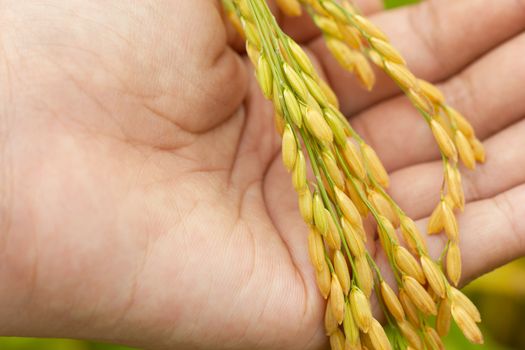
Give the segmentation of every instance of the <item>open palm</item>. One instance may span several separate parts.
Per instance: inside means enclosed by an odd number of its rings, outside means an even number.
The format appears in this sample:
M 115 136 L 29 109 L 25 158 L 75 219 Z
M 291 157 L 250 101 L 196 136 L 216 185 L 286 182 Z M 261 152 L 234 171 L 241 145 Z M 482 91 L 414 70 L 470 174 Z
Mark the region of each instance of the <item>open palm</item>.
M 321 322 L 323 306 L 306 253 L 306 229 L 299 216 L 290 180 L 280 163 L 278 134 L 274 131 L 271 105 L 261 97 L 246 59 L 228 44 L 235 41 L 222 19 L 218 0 L 79 1 L 29 1 L 0 0 L 0 200 L 0 280 L 1 334 L 92 338 L 156 349 L 180 348 L 283 349 L 321 348 L 325 343 Z M 440 83 L 451 103 L 469 117 L 486 145 L 489 161 L 475 173 L 466 173 L 465 181 L 468 206 L 460 218 L 466 279 L 471 279 L 525 252 L 525 185 L 525 93 L 522 88 L 525 75 L 525 3 L 521 0 L 429 1 L 419 6 L 371 16 L 403 52 L 416 75 Z M 396 89 L 382 74 L 377 89 L 370 94 L 360 90 L 353 77 L 341 72 L 306 19 L 284 20 L 282 25 L 308 47 L 340 97 L 343 111 L 384 160 L 392 176 L 391 193 L 406 211 L 423 224 L 438 199 L 441 164 L 429 130 Z M 368 12 L 379 10 L 375 0 L 361 0 Z M 429 241 L 435 254 L 443 246 L 439 237 Z

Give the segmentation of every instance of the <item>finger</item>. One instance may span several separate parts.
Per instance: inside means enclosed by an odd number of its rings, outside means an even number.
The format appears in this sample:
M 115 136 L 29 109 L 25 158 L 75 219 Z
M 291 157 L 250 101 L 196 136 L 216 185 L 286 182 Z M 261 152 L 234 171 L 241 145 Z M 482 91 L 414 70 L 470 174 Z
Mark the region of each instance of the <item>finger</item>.
M 463 273 L 461 285 L 491 270 L 515 259 L 525 254 L 525 211 L 525 185 L 521 185 L 492 198 L 479 201 L 468 204 L 464 213 L 459 216 L 458 221 L 460 227 Z M 439 257 L 445 242 L 445 238 L 441 235 L 427 237 L 431 254 L 435 258 Z M 418 222 L 422 229 L 426 226 L 427 218 Z
M 489 139 L 485 143 L 487 154 L 487 162 L 479 167 L 474 171 L 463 171 L 463 185 L 467 202 L 490 198 L 514 187 L 525 183 L 525 168 L 520 165 L 525 163 L 525 119 L 517 124 L 501 132 Z M 392 173 L 390 193 L 397 202 L 411 217 L 419 219 L 429 215 L 439 200 L 441 181 L 443 170 L 441 161 L 435 161 L 406 168 Z
M 519 33 L 525 28 L 525 5 L 524 1 L 506 0 L 489 2 L 485 0 L 471 0 L 467 1 L 426 1 L 419 5 L 380 13 L 370 18 L 388 34 L 394 44 L 406 58 L 409 67 L 416 75 L 431 81 L 439 81 L 452 75 L 487 51 Z M 342 109 L 347 114 L 351 114 L 397 93 L 399 89 L 383 74 L 378 74 L 376 87 L 371 94 L 363 90 L 352 75 L 342 70 L 326 49 L 322 39 L 318 39 L 310 45 L 315 53 L 321 58 L 330 81 L 341 100 Z
M 448 98 L 451 104 L 461 112 L 470 120 L 479 136 L 483 139 L 517 121 L 525 115 L 525 93 L 522 88 L 525 80 L 525 62 L 515 59 L 525 52 L 525 33 L 524 33 L 493 51 L 450 80 L 439 86 Z M 351 121 L 354 126 L 374 147 L 384 162 L 387 169 L 392 170 L 439 158 L 438 149 L 427 125 L 417 111 L 413 108 L 405 97 L 401 96 L 384 102 L 362 113 Z

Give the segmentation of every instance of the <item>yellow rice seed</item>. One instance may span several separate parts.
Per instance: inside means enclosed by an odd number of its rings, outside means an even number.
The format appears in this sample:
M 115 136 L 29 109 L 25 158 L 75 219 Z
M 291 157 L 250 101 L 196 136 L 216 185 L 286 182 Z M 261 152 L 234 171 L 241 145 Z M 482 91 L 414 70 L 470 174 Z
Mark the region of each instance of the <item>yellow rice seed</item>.
M 331 335 L 330 336 L 330 342 L 331 350 L 344 350 L 345 342 L 345 338 L 343 334 L 340 329 L 338 329 Z
M 359 288 L 353 287 L 350 293 L 350 301 L 351 311 L 355 321 L 358 327 L 362 332 L 367 333 L 371 326 L 373 317 L 370 305 L 368 299 L 364 293 Z
M 475 169 L 476 165 L 476 161 L 475 157 L 474 152 L 469 142 L 465 136 L 461 131 L 457 131 L 455 135 L 455 143 L 461 160 L 467 168 L 471 169 L 471 170 Z
M 285 88 L 283 93 L 284 101 L 290 117 L 295 125 L 300 128 L 302 126 L 303 114 L 296 98 L 292 91 L 287 88 Z
M 361 226 L 363 225 L 361 217 L 357 208 L 350 198 L 342 191 L 335 187 L 335 193 L 338 204 L 344 216 L 351 224 Z
M 374 284 L 373 273 L 365 255 L 360 255 L 362 256 L 357 256 L 354 262 L 355 264 L 355 271 L 358 283 L 361 289 L 366 296 L 370 297 L 372 293 Z
M 274 122 L 276 131 L 282 136 L 284 133 L 284 131 L 286 123 L 282 115 L 276 111 L 274 114 Z
M 349 25 L 341 24 L 343 23 L 338 23 L 338 27 L 340 32 L 342 36 L 342 40 L 353 49 L 360 49 L 360 48 L 362 44 L 362 38 L 358 30 Z
M 312 195 L 307 186 L 305 189 L 298 194 L 298 201 L 299 209 L 304 221 L 308 224 L 313 224 L 313 202 Z
M 381 215 L 376 218 L 377 224 L 377 231 L 379 234 L 380 241 L 383 246 L 384 250 L 390 252 L 393 248 L 394 245 L 398 245 L 399 243 L 396 231 L 389 219 Z
M 341 251 L 337 250 L 334 254 L 333 261 L 334 259 L 334 268 L 337 275 L 343 291 L 344 295 L 348 295 L 351 285 L 351 281 L 349 269 L 347 264 L 346 259 Z
M 442 104 L 445 102 L 445 98 L 442 92 L 434 85 L 424 80 L 420 79 L 419 78 L 418 83 L 419 87 L 422 94 L 428 99 L 435 104 Z
M 360 346 L 359 335 L 359 329 L 354 319 L 351 309 L 350 302 L 348 301 L 345 307 L 345 314 L 343 322 L 343 328 L 346 339 L 345 346 L 345 350 L 347 350 L 347 347 L 356 347 Z
M 273 94 L 272 92 L 273 99 L 273 103 L 275 112 L 279 114 L 282 117 L 284 114 L 283 104 L 284 102 L 284 97 L 281 91 L 281 89 L 276 79 L 274 79 L 273 84 Z
M 363 227 L 364 226 L 360 226 L 352 225 L 345 217 L 341 217 L 341 225 L 345 239 L 349 246 L 353 256 L 361 256 L 365 251 L 365 247 L 364 243 L 366 243 L 366 233 Z
M 430 125 L 433 135 L 436 140 L 441 151 L 446 157 L 450 159 L 457 160 L 457 151 L 455 146 L 451 139 L 443 127 L 436 120 L 432 120 Z
M 347 21 L 347 18 L 345 12 L 341 9 L 339 5 L 337 5 L 333 2 L 327 1 L 322 2 L 322 4 L 324 8 L 336 21 L 345 22 Z
M 407 294 L 416 307 L 420 310 L 427 315 L 437 315 L 437 310 L 436 305 L 428 293 L 416 279 L 410 276 L 406 275 L 402 277 L 402 279 L 404 288 Z
M 360 30 L 362 30 L 367 36 L 374 37 L 381 40 L 385 41 L 389 41 L 387 37 L 379 28 L 366 18 L 362 16 L 358 15 L 354 15 L 353 19 Z
M 451 282 L 456 286 L 458 286 L 461 277 L 462 265 L 461 258 L 461 254 L 459 246 L 456 242 L 452 242 L 449 246 L 446 258 L 446 267 L 447 275 Z
M 416 349 L 423 349 L 423 344 L 419 335 L 417 331 L 413 325 L 406 320 L 404 319 L 402 320 L 398 320 L 397 324 L 401 332 L 405 338 L 412 347 Z
M 484 344 L 483 336 L 477 325 L 475 321 L 468 313 L 464 308 L 458 306 L 453 304 L 451 310 L 452 316 L 456 323 L 467 339 L 471 342 L 475 344 Z
M 346 135 L 344 130 L 345 126 L 336 114 L 329 108 L 324 109 L 324 113 L 326 120 L 332 131 L 334 135 L 335 142 L 339 145 L 344 145 L 347 141 Z
M 378 183 L 384 187 L 389 187 L 389 177 L 387 172 L 379 158 L 374 150 L 370 146 L 366 144 L 362 144 L 361 147 L 363 154 L 363 156 L 370 172 L 373 177 Z
M 322 79 L 319 79 L 318 82 L 320 87 L 327 99 L 329 103 L 337 108 L 339 108 L 339 102 L 337 97 L 335 93 L 332 89 L 327 82 Z
M 246 0 L 240 0 L 242 1 L 237 1 L 237 6 L 241 15 L 241 17 L 249 21 L 253 22 L 254 18 L 253 17 L 252 11 L 250 9 Z
M 307 126 L 309 130 L 315 137 L 321 141 L 329 143 L 333 142 L 333 132 L 321 113 L 314 109 L 310 108 L 306 112 L 305 121 Z
M 385 59 L 394 63 L 405 65 L 406 63 L 404 59 L 398 51 L 388 42 L 375 38 L 371 38 L 370 41 L 371 46 Z
M 359 182 L 354 182 L 347 179 L 346 184 L 346 190 L 351 199 L 356 206 L 360 213 L 363 218 L 368 215 L 368 209 L 367 205 L 363 201 L 358 193 L 364 193 L 364 187 L 363 183 Z
M 356 15 L 357 13 L 358 12 L 353 4 L 347 1 L 343 1 L 341 5 L 350 15 Z
M 405 65 L 398 64 L 388 61 L 387 60 L 384 64 L 387 73 L 405 90 L 409 90 L 414 88 L 416 84 L 416 80 L 415 76 L 411 73 Z
M 329 211 L 325 208 L 324 210 L 324 214 L 326 218 L 326 221 L 328 225 L 328 228 L 326 240 L 329 247 L 335 250 L 341 249 L 341 239 L 336 225 Z
M 287 43 L 293 57 L 297 63 L 306 74 L 313 75 L 314 69 L 310 59 L 303 49 L 302 49 L 300 45 L 296 43 L 292 38 L 288 38 Z
M 444 298 L 446 294 L 446 290 L 445 279 L 441 270 L 429 257 L 424 255 L 420 258 L 422 268 L 429 285 L 436 294 L 438 296 L 441 298 Z
M 426 282 L 426 278 L 422 268 L 418 262 L 410 252 L 405 248 L 399 245 L 394 248 L 394 260 L 396 264 L 400 271 L 407 275 L 412 277 L 417 280 L 419 284 L 424 285 Z
M 329 298 L 325 309 L 324 324 L 326 335 L 329 336 L 335 332 L 336 332 L 339 326 L 332 311 L 331 300 L 331 298 Z
M 321 88 L 317 82 L 307 74 L 303 72 L 302 75 L 304 81 L 306 85 L 308 90 L 315 100 L 321 105 L 327 105 L 328 102 Z
M 315 191 L 313 198 L 313 216 L 315 225 L 321 234 L 325 236 L 328 230 L 328 225 L 327 218 L 325 214 L 325 208 L 323 202 L 319 193 Z
M 338 324 L 342 324 L 344 317 L 345 307 L 345 303 L 343 291 L 337 275 L 334 273 L 332 276 L 330 295 L 330 304 L 332 308 L 332 312 Z
M 337 187 L 344 188 L 345 184 L 343 175 L 337 164 L 335 158 L 331 152 L 325 151 L 322 154 L 323 162 L 327 169 L 330 177 Z
M 282 156 L 283 162 L 285 166 L 288 171 L 292 171 L 297 157 L 297 142 L 294 135 L 290 125 L 286 125 L 283 136 L 282 143 Z
M 337 24 L 333 19 L 326 17 L 315 15 L 313 19 L 315 23 L 324 34 L 330 37 L 332 37 L 336 39 L 341 40 L 343 39 L 343 36 L 339 29 L 338 25 Z
M 298 0 L 276 0 L 276 2 L 279 7 L 284 14 L 291 17 L 297 17 L 301 15 L 302 14 L 302 10 L 301 5 Z
M 413 89 L 406 90 L 406 94 L 409 99 L 414 106 L 418 109 L 423 111 L 427 114 L 432 115 L 434 114 L 434 107 L 431 103 L 425 96 Z
M 368 53 L 370 59 L 374 64 L 383 69 L 384 69 L 384 61 L 382 56 L 376 51 L 371 50 Z
M 388 284 L 383 280 L 381 283 L 381 294 L 384 302 L 387 308 L 394 318 L 398 321 L 403 321 L 405 318 L 405 313 L 401 304 L 396 294 Z
M 341 224 L 343 232 L 346 242 L 348 245 L 352 255 L 355 257 L 363 256 L 365 254 L 366 250 L 363 239 L 359 235 L 357 232 L 347 220 L 346 218 L 341 218 Z
M 476 323 L 481 322 L 481 316 L 477 308 L 468 297 L 464 295 L 461 291 L 453 287 L 451 288 L 452 298 L 452 305 L 463 308 Z
M 443 230 L 444 226 L 443 200 L 436 207 L 432 213 L 429 220 L 427 227 L 427 230 L 428 234 L 435 234 L 439 233 Z
M 384 329 L 380 323 L 375 319 L 373 319 L 371 325 L 369 332 L 370 339 L 373 345 L 376 350 L 391 350 L 392 348 L 389 340 Z
M 457 241 L 459 234 L 459 230 L 456 218 L 453 212 L 452 207 L 445 201 L 441 201 L 442 210 L 443 226 L 446 233 L 450 240 Z
M 301 192 L 305 189 L 307 185 L 306 170 L 306 162 L 303 154 L 300 150 L 297 154 L 297 159 L 296 159 L 292 174 L 292 181 L 295 188 L 297 192 Z
M 308 237 L 308 247 L 309 255 L 312 265 L 319 271 L 324 268 L 325 251 L 323 242 L 322 237 L 315 229 L 311 228 Z
M 246 21 L 241 21 L 243 22 L 244 32 L 246 36 L 246 39 L 251 43 L 257 48 L 261 48 L 261 43 L 259 35 L 257 30 L 252 22 Z
M 270 65 L 267 60 L 264 56 L 260 56 L 256 69 L 256 76 L 264 96 L 268 99 L 272 99 L 273 87 L 273 74 Z
M 376 81 L 376 77 L 372 67 L 367 59 L 362 53 L 356 52 L 353 57 L 355 72 L 357 77 L 362 85 L 370 92 L 374 86 Z
M 438 313 L 436 319 L 436 329 L 439 335 L 442 337 L 446 336 L 449 332 L 451 323 L 451 304 L 448 298 L 441 301 L 438 309 Z
M 320 270 L 316 270 L 316 281 L 321 294 L 325 300 L 326 299 L 327 299 L 330 293 L 331 283 L 331 275 L 329 267 L 326 261 L 326 259 L 323 259 L 323 268 Z
M 390 203 L 382 194 L 375 190 L 371 190 L 369 193 L 369 199 L 371 203 L 374 207 L 381 215 L 385 217 L 391 222 L 394 227 L 399 227 L 400 222 L 397 214 L 394 209 Z
M 402 287 L 399 291 L 399 299 L 408 318 L 411 324 L 417 328 L 419 328 L 420 324 L 420 320 L 418 314 L 418 310 L 414 304 L 411 300 L 406 292 Z
M 347 140 L 347 141 L 342 149 L 343 156 L 348 164 L 353 175 L 355 175 L 359 180 L 364 180 L 366 176 L 366 170 L 363 163 L 361 155 L 357 146 L 351 141 Z
M 321 16 L 328 17 L 331 15 L 324 9 L 319 0 L 303 0 L 308 3 L 312 6 L 316 13 L 320 14 Z
M 246 44 L 246 48 L 247 54 L 250 59 L 250 60 L 254 66 L 259 62 L 260 54 L 260 53 L 259 49 L 254 46 L 251 42 L 247 41 Z
M 421 238 L 421 234 L 415 223 L 412 219 L 404 215 L 400 217 L 400 222 L 401 232 L 405 241 L 413 254 L 415 255 L 419 255 L 418 245 L 425 253 L 427 250 L 426 242 Z
M 470 138 L 472 139 L 469 139 L 470 144 L 473 150 L 476 161 L 480 163 L 484 163 L 486 160 L 486 155 L 485 150 L 483 145 L 479 140 L 475 138 Z
M 424 335 L 428 348 L 432 349 L 441 350 L 445 350 L 445 348 L 439 335 L 434 328 L 427 326 L 424 331 Z
M 285 75 L 290 85 L 294 91 L 303 101 L 307 100 L 308 91 L 304 82 L 299 74 L 288 64 L 284 62 L 283 68 Z
M 452 166 L 449 162 L 446 167 L 445 176 L 445 181 L 447 185 L 448 193 L 450 195 L 455 207 L 463 208 L 464 204 L 464 197 L 463 190 L 461 182 L 461 177 L 456 166 Z
M 446 113 L 449 117 L 455 123 L 457 127 L 465 136 L 469 137 L 473 137 L 474 135 L 474 130 L 472 126 L 464 116 L 455 109 L 449 106 L 445 106 L 444 109 Z
M 334 37 L 328 37 L 325 41 L 328 49 L 341 66 L 345 69 L 351 72 L 355 69 L 355 61 L 356 53 L 351 50 L 344 42 Z

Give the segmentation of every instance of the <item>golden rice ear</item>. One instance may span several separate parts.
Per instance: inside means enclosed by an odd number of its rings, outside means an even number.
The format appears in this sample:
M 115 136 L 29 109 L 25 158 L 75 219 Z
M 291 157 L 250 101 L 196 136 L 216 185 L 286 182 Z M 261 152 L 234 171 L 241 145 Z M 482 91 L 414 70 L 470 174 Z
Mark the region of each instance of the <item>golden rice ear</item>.
M 418 349 L 423 349 L 423 344 L 417 330 L 415 328 L 412 324 L 407 321 L 407 320 L 404 319 L 400 321 L 399 320 L 397 324 L 403 335 L 408 342 L 413 348 Z
M 441 151 L 446 157 L 455 161 L 457 160 L 457 151 L 455 146 L 452 140 L 445 130 L 436 120 L 432 120 L 430 124 L 433 135 L 436 140 Z
M 343 253 L 338 249 L 334 254 L 333 260 L 335 272 L 338 277 L 340 283 L 345 297 L 349 293 L 352 281 L 351 282 L 350 272 L 349 268 Z
M 388 310 L 399 323 L 405 319 L 405 313 L 401 304 L 397 296 L 390 286 L 383 280 L 380 287 L 381 295 L 386 306 Z
M 371 38 L 370 43 L 373 49 L 377 51 L 383 58 L 394 63 L 398 64 L 405 65 L 406 63 L 404 59 L 401 55 L 390 43 L 380 39 L 375 38 Z
M 311 108 L 308 108 L 306 113 L 305 120 L 306 125 L 309 131 L 319 140 L 323 142 L 331 143 L 333 140 L 333 132 L 321 113 L 315 109 Z
M 436 329 L 439 335 L 443 337 L 447 335 L 450 329 L 452 315 L 451 317 L 451 305 L 450 301 L 447 297 L 446 299 L 441 300 L 438 310 L 436 321 Z
M 421 285 L 417 280 L 410 276 L 403 276 L 403 286 L 411 300 L 417 308 L 427 315 L 437 315 L 437 310 L 436 305 L 428 293 Z
M 326 335 L 330 336 L 338 330 L 339 326 L 335 317 L 332 312 L 331 299 L 329 299 L 326 306 L 325 310 L 324 323 Z
M 288 171 L 292 171 L 294 167 L 297 156 L 297 142 L 294 135 L 290 125 L 286 125 L 283 136 L 282 143 L 282 156 L 283 162 L 285 166 Z
M 411 73 L 405 65 L 394 63 L 395 62 L 386 61 L 384 65 L 385 65 L 386 71 L 404 90 L 408 90 L 413 89 L 416 85 L 416 80 L 415 76 Z
M 340 329 L 338 329 L 331 335 L 330 336 L 330 345 L 332 350 L 344 350 L 345 342 L 345 338 L 343 334 Z
M 452 315 L 454 320 L 465 336 L 469 341 L 475 344 L 483 344 L 484 342 L 483 336 L 480 330 L 475 321 L 468 313 L 464 308 L 458 306 L 453 304 L 452 307 Z
M 370 305 L 368 300 L 364 293 L 358 288 L 354 287 L 350 293 L 350 299 L 351 311 L 355 321 L 358 327 L 362 332 L 367 333 L 372 325 L 372 313 Z
M 446 294 L 446 287 L 445 278 L 442 272 L 436 263 L 435 263 L 427 256 L 422 256 L 420 260 L 422 268 L 429 285 L 432 289 L 440 298 L 444 298 Z
M 391 350 L 392 347 L 384 329 L 379 322 L 373 318 L 371 328 L 369 332 L 370 339 L 375 349 L 380 350 Z
M 451 242 L 448 249 L 446 259 L 446 267 L 447 275 L 451 282 L 456 286 L 458 286 L 461 277 L 462 265 L 461 258 L 461 254 L 459 246 L 456 242 Z
M 376 26 L 369 20 L 368 19 L 364 17 L 359 15 L 357 15 L 353 16 L 353 18 L 356 23 L 361 30 L 365 33 L 365 35 L 379 39 L 384 41 L 388 41 L 388 37 Z

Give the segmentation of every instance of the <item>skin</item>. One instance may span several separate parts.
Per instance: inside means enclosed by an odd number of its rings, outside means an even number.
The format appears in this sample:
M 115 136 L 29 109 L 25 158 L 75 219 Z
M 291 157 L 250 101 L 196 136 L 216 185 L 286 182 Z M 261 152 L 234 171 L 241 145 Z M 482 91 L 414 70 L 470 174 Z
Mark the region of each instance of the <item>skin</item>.
M 219 3 L 211 0 L 162 1 L 0 0 L 0 288 L 0 334 L 96 339 L 153 349 L 317 349 L 327 346 L 321 325 L 324 302 L 319 296 L 306 251 L 306 229 L 299 216 L 290 178 L 281 165 L 279 139 L 273 127 L 271 105 L 262 98 L 246 59 L 235 49 L 239 43 L 221 18 Z M 488 161 L 475 172 L 463 171 L 468 207 L 459 217 L 465 282 L 525 254 L 525 135 L 525 61 L 515 58 L 525 55 L 525 1 L 441 0 L 390 12 L 381 12 L 378 1 L 362 0 L 361 5 L 394 42 L 418 76 L 438 83 L 451 103 L 470 119 L 487 149 Z M 326 51 L 312 25 L 303 18 L 282 21 L 282 25 L 306 46 L 340 97 L 343 111 L 385 162 L 392 178 L 391 195 L 423 226 L 437 200 L 441 173 L 439 154 L 426 125 L 383 74 L 378 74 L 378 86 L 371 94 L 361 90 L 352 75 L 342 72 Z M 443 236 L 427 238 L 435 257 L 443 247 Z M 376 259 L 385 263 L 380 251 Z

